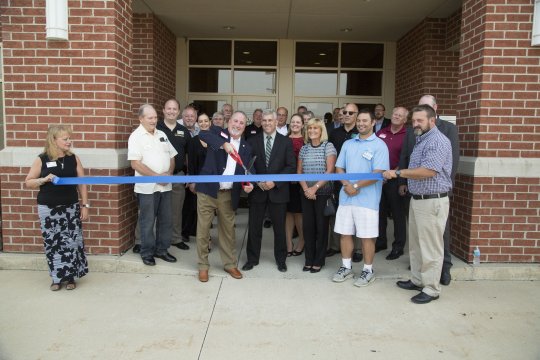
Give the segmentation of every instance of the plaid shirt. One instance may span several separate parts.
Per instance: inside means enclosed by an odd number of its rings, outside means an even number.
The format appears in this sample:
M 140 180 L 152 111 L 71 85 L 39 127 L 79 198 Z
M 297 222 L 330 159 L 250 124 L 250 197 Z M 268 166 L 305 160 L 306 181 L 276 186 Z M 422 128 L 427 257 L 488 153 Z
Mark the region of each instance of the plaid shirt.
M 452 168 L 452 149 L 449 139 L 439 131 L 436 126 L 426 133 L 416 138 L 416 143 L 410 158 L 409 167 L 410 169 L 423 167 L 435 171 L 437 174 L 433 177 L 420 180 L 408 179 L 408 185 L 410 193 L 416 195 L 425 195 L 449 192 L 452 188 L 451 174 Z

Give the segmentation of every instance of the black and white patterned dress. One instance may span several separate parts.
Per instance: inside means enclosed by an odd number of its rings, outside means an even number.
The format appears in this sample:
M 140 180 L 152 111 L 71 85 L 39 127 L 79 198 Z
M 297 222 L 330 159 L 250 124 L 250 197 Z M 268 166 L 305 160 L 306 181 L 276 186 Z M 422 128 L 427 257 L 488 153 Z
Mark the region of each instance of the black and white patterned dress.
M 44 247 L 50 275 L 54 283 L 77 279 L 88 273 L 88 264 L 85 256 L 77 188 L 75 185 L 62 186 L 46 183 L 40 187 L 38 195 L 38 212 L 41 223 L 41 229 L 44 242 Z M 40 155 L 42 166 L 40 177 L 44 177 L 51 173 L 61 177 L 76 177 L 76 159 L 75 155 L 66 156 L 55 161 L 51 161 L 45 154 Z

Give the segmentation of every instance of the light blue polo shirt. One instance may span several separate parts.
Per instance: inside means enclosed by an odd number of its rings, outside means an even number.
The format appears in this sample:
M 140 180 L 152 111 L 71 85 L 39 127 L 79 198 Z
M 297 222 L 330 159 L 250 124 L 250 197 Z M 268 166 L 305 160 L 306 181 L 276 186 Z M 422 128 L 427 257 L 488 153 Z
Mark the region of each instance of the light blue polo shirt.
M 368 139 L 360 139 L 359 136 L 344 143 L 335 166 L 344 169 L 346 173 L 371 173 L 375 170 L 389 170 L 389 153 L 386 144 L 373 133 Z M 342 189 L 340 193 L 339 201 L 339 205 L 350 205 L 367 208 L 378 211 L 382 190 L 382 181 L 378 181 L 370 186 L 360 188 L 360 193 L 354 196 L 350 196 Z M 353 183 L 359 180 L 348 180 Z

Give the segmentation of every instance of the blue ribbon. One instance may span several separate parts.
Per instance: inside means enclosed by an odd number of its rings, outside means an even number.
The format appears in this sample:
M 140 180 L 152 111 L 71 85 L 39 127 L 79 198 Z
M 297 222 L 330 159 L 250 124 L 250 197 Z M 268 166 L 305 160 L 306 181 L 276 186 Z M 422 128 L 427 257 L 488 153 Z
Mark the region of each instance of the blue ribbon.
M 123 184 L 146 183 L 203 183 L 226 182 L 248 182 L 271 181 L 279 182 L 294 181 L 310 181 L 329 180 L 333 181 L 340 180 L 383 180 L 382 173 L 354 173 L 338 174 L 334 173 L 332 174 L 285 174 L 245 175 L 199 175 L 195 176 L 191 175 L 161 176 L 120 176 L 74 177 L 54 178 L 53 183 L 57 185 L 101 184 Z

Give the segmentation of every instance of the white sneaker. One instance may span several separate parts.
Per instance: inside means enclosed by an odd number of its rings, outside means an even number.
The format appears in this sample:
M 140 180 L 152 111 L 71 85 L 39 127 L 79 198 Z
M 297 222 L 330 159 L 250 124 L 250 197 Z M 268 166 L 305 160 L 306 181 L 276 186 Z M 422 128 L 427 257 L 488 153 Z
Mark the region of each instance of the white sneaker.
M 346 268 L 342 266 L 338 269 L 337 273 L 333 276 L 332 281 L 337 282 L 342 282 L 349 278 L 353 277 L 355 275 L 354 274 L 351 269 Z
M 360 287 L 364 287 L 374 280 L 375 280 L 374 273 L 375 272 L 370 272 L 365 269 L 364 269 L 361 274 L 354 283 L 355 286 Z

